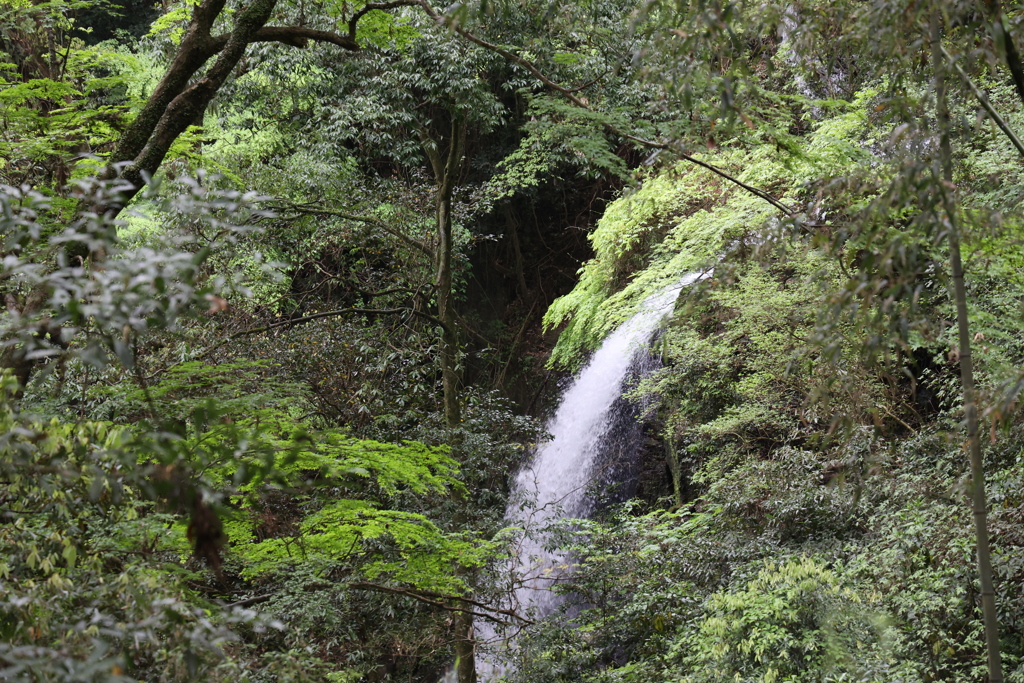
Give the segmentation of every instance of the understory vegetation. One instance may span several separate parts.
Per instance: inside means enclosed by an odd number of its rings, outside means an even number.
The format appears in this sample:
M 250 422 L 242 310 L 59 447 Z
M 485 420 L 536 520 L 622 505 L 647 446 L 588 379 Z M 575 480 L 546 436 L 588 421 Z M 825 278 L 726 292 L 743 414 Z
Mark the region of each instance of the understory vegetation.
M 951 1 L 680 2 L 493 0 L 434 7 L 429 1 L 173 0 L 0 0 L 0 367 L 0 681 L 419 681 L 776 683 L 1024 681 L 1024 213 L 1024 87 L 1019 6 Z M 589 519 L 515 523 L 516 474 L 535 454 L 560 395 L 607 337 L 657 295 L 686 282 L 616 406 L 642 425 L 642 442 L 626 458 L 638 481 L 601 481 L 638 495 L 599 506 Z M 516 554 L 535 541 L 561 559 L 550 613 L 520 599 L 529 578 Z
M 654 293 L 686 273 L 704 270 L 706 277 L 681 299 L 654 347 L 664 364 L 632 386 L 629 396 L 645 410 L 648 429 L 662 446 L 671 485 L 660 500 L 625 504 L 567 530 L 562 543 L 578 563 L 571 579 L 562 586 L 566 622 L 549 624 L 524 638 L 513 680 L 575 680 L 614 681 L 886 681 L 987 680 L 969 491 L 953 306 L 937 263 L 915 277 L 913 318 L 902 311 L 905 337 L 882 341 L 869 335 L 885 323 L 875 310 L 855 311 L 842 299 L 871 281 L 862 270 L 866 248 L 836 259 L 832 246 L 816 235 L 781 240 L 766 205 L 704 170 L 683 164 L 660 173 L 609 207 L 591 235 L 596 257 L 582 269 L 580 286 L 549 308 L 549 325 L 571 317 L 552 358 L 568 364 Z M 1024 677 L 1019 639 L 1021 567 L 1021 421 L 999 405 L 1020 379 L 1020 225 L 1004 214 L 997 238 L 983 225 L 963 237 L 970 260 L 967 288 L 981 392 L 985 393 L 985 462 L 991 504 L 989 521 L 1006 680 Z M 818 177 L 847 177 L 865 170 L 883 182 L 892 182 L 879 158 L 864 156 L 863 141 L 885 135 L 879 91 L 866 91 L 807 137 L 807 153 L 786 166 L 752 153 L 705 155 L 755 187 L 773 183 L 782 199 L 797 202 Z M 993 178 L 972 176 L 969 169 L 992 150 L 979 144 L 958 178 L 965 197 L 984 194 Z M 858 187 L 856 198 L 833 193 L 819 207 L 859 205 L 872 212 L 880 196 Z

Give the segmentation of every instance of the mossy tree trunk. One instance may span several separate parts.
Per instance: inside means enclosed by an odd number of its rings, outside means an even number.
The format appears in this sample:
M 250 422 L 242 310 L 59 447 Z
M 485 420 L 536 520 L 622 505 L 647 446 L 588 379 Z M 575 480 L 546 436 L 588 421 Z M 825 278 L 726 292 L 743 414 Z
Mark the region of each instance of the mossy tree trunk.
M 435 292 L 441 329 L 440 350 L 445 421 L 450 433 L 456 435 L 461 423 L 458 322 L 454 306 L 453 287 L 454 276 L 453 267 L 454 248 L 453 244 L 452 205 L 453 194 L 463 167 L 467 127 L 464 116 L 458 111 L 452 113 L 446 153 L 442 154 L 441 145 L 431 137 L 426 128 L 421 130 L 422 145 L 431 164 L 437 186 L 436 209 Z M 473 619 L 466 605 L 467 611 L 455 612 L 453 619 L 454 645 L 458 683 L 476 683 L 475 645 Z M 457 568 L 467 584 L 472 585 L 471 570 Z M 456 493 L 456 503 L 461 509 L 469 503 Z M 454 520 L 457 524 L 468 516 L 458 512 Z M 456 451 L 458 444 L 451 444 Z
M 670 430 L 665 440 L 666 448 L 666 457 L 669 470 L 672 480 L 675 508 L 680 508 L 685 504 L 682 487 L 683 469 L 678 457 L 678 452 L 674 430 Z
M 461 421 L 458 366 L 459 346 L 457 331 L 457 320 L 453 298 L 453 264 L 452 197 L 462 166 L 462 159 L 466 137 L 466 125 L 461 116 L 457 114 L 452 119 L 448 153 L 442 163 L 439 152 L 435 153 L 438 163 L 433 164 L 437 181 L 436 226 L 437 243 L 435 284 L 439 318 L 443 325 L 440 345 L 445 418 L 449 428 L 456 429 Z

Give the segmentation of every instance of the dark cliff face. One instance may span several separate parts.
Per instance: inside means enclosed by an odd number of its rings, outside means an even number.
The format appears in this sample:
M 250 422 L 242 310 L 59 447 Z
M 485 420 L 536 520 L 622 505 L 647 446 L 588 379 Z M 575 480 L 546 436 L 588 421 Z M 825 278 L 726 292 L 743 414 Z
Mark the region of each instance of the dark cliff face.
M 608 415 L 608 429 L 600 452 L 595 459 L 594 490 L 591 497 L 595 511 L 638 498 L 651 507 L 661 498 L 672 493 L 671 477 L 664 476 L 665 464 L 660 443 L 656 436 L 656 426 L 647 402 L 630 397 L 629 393 L 643 377 L 661 366 L 660 358 L 647 348 L 636 356 L 623 382 L 622 394 L 613 404 Z
M 475 234 L 490 234 L 490 239 L 478 239 L 469 251 L 460 313 L 478 333 L 464 339 L 468 349 L 464 385 L 491 385 L 509 396 L 524 414 L 545 416 L 560 397 L 559 383 L 565 373 L 549 370 L 545 365 L 558 338 L 558 330 L 544 331 L 541 320 L 553 300 L 570 292 L 577 282 L 578 269 L 594 254 L 587 237 L 617 186 L 604 181 L 558 182 L 542 188 L 533 196 L 516 198 L 503 210 L 495 210 L 472 229 Z

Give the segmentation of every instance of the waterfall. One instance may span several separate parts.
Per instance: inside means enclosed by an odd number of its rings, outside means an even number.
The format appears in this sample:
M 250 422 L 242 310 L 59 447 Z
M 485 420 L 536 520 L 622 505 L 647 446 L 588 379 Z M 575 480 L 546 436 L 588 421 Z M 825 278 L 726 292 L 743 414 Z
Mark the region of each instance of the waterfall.
M 589 487 L 602 481 L 601 464 L 625 457 L 632 458 L 635 454 L 616 453 L 609 459 L 609 450 L 623 450 L 608 443 L 613 422 L 613 406 L 621 397 L 625 380 L 631 371 L 643 374 L 637 362 L 646 357 L 651 338 L 660 324 L 671 312 L 681 289 L 699 279 L 702 273 L 691 273 L 678 282 L 646 300 L 635 315 L 610 334 L 565 392 L 547 428 L 551 438 L 537 449 L 531 462 L 518 473 L 506 515 L 509 524 L 533 530 L 542 529 L 560 519 L 582 518 L 593 512 L 593 503 L 586 494 Z M 534 534 L 526 534 L 517 549 L 513 572 L 521 577 L 522 584 L 516 589 L 513 608 L 521 612 L 531 610 L 538 616 L 546 616 L 557 607 L 558 597 L 549 589 L 567 569 L 568 558 L 545 552 L 543 539 Z M 494 659 L 481 657 L 478 666 L 478 677 L 484 682 L 501 674 L 502 667 Z M 494 634 L 489 624 L 478 625 L 478 636 L 481 641 L 493 640 Z

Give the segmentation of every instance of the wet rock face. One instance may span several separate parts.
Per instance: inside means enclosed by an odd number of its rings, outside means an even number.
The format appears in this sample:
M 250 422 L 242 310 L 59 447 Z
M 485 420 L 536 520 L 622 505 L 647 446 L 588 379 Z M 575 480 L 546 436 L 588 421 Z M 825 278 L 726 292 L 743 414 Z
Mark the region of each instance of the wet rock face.
M 638 458 L 639 462 L 635 498 L 643 502 L 647 509 L 670 507 L 674 504 L 674 494 L 672 476 L 668 463 L 665 444 L 658 436 L 658 431 L 652 424 L 644 424 L 643 440 L 639 447 Z
M 594 458 L 595 486 L 590 498 L 594 511 L 638 497 L 643 498 L 646 504 L 656 503 L 657 493 L 652 501 L 643 490 L 656 491 L 659 487 L 650 469 L 658 465 L 651 460 L 657 457 L 660 446 L 655 436 L 657 431 L 644 404 L 620 395 L 608 410 L 607 430 L 599 451 Z M 628 392 L 642 378 L 660 366 L 660 359 L 645 348 L 637 353 L 622 383 L 623 392 Z M 666 482 L 671 495 L 671 478 Z

